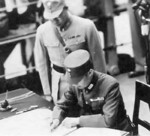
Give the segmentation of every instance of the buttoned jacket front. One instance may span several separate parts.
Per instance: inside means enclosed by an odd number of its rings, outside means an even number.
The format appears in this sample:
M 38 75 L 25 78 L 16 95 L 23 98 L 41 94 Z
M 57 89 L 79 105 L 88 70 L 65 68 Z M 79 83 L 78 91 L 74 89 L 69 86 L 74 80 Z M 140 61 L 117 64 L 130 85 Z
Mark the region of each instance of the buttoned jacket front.
M 96 72 L 94 72 L 94 75 L 93 80 L 95 81 L 94 86 L 91 91 L 84 92 L 84 94 L 85 104 L 82 98 L 82 91 L 80 90 L 75 86 L 70 87 L 70 88 L 64 95 L 61 100 L 59 100 L 57 104 L 54 108 L 53 115 L 53 119 L 57 119 L 62 120 L 66 117 L 69 110 L 70 109 L 78 104 L 81 108 L 80 112 L 79 110 L 80 122 L 80 126 L 87 127 L 102 127 L 117 128 L 123 130 L 127 130 L 128 126 L 130 126 L 129 122 L 127 121 L 126 114 L 126 109 L 125 111 L 123 100 L 119 89 L 119 85 L 117 81 L 112 77 L 108 75 Z M 124 124 L 121 126 L 122 122 Z M 83 106 L 88 106 L 86 107 Z

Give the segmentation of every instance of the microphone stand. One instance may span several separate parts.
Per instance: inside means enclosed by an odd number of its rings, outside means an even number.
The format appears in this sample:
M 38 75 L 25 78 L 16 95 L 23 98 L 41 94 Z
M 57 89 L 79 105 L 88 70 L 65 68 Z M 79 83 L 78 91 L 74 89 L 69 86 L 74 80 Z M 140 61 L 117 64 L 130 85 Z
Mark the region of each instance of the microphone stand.
M 150 5 L 144 0 L 139 0 L 141 1 L 137 1 L 139 2 L 132 5 L 134 6 L 132 6 L 135 11 L 137 10 L 141 10 L 141 14 L 139 14 L 140 18 L 141 18 L 142 22 L 144 25 L 148 25 L 148 24 L 150 21 L 149 17 L 150 17 L 149 13 L 150 7 Z M 140 34 L 143 36 L 145 42 L 146 48 L 146 80 L 147 84 L 150 84 L 150 46 L 149 35 L 148 37 L 149 33 L 148 31 L 148 33 L 143 35 L 144 34 Z

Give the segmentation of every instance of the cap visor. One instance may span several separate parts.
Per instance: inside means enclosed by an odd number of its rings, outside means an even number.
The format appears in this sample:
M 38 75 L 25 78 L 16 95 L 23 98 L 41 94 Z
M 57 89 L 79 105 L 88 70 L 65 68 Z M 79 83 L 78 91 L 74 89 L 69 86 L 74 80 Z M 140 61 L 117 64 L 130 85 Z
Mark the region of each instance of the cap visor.
M 63 9 L 64 8 L 60 9 L 59 10 L 52 13 L 45 9 L 44 12 L 44 18 L 47 19 L 52 19 L 56 18 L 60 15 L 63 10 Z

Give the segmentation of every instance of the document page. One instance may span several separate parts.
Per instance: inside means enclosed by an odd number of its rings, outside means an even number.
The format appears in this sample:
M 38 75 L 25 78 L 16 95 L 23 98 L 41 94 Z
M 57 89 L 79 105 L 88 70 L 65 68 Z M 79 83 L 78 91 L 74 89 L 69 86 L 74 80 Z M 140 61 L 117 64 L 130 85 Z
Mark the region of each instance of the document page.
M 72 133 L 71 133 L 66 136 L 126 136 L 130 133 L 127 132 L 114 129 L 104 128 L 86 128 L 82 127 L 78 129 Z
M 27 112 L 23 113 L 10 117 L 0 120 L 0 135 L 3 136 L 86 136 L 127 136 L 128 132 L 113 129 L 103 128 L 85 128 L 83 127 L 79 128 L 73 127 L 75 128 L 68 128 L 62 125 L 61 125 L 52 132 L 50 130 L 50 123 L 52 120 L 52 111 L 46 108 L 40 108 Z
M 66 127 L 62 125 L 61 125 L 57 128 L 52 132 L 51 131 L 51 136 L 65 136 L 72 133 L 73 132 L 77 129 L 77 127 L 69 128 Z
M 48 109 L 44 108 L 39 108 L 41 109 L 37 109 L 27 112 L 23 113 L 13 116 L 0 120 L 0 135 L 3 136 L 50 136 L 50 127 L 51 117 L 52 111 Z

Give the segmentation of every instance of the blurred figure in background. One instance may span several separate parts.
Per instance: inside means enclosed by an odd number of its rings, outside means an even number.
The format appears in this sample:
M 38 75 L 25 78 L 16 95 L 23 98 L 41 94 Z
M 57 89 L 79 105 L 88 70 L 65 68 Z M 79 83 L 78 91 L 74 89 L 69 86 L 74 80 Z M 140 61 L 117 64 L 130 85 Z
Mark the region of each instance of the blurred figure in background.
M 31 36 L 27 34 L 30 33 L 36 29 L 36 22 L 35 18 L 36 6 L 36 2 L 39 0 L 1 0 L 5 2 L 5 5 L 3 9 L 0 9 L 5 11 L 3 12 L 6 12 L 8 20 L 8 30 L 10 30 L 8 34 L 4 36 L 8 36 L 11 38 L 16 40 L 15 42 L 8 41 L 8 44 L 3 44 L 5 45 L 1 47 L 0 52 L 1 52 L 0 59 L 1 66 L 0 67 L 0 75 L 7 75 L 9 70 L 9 66 L 4 66 L 4 63 L 8 60 L 9 60 L 11 56 L 9 55 L 14 54 L 15 49 L 19 47 L 20 45 L 21 49 L 16 55 L 20 53 L 21 51 L 21 63 L 23 63 L 24 67 L 27 68 L 28 68 L 34 65 L 33 53 L 33 49 L 35 40 L 34 36 L 29 38 L 25 36 L 25 39 L 21 40 L 17 40 L 18 39 L 17 35 L 21 36 L 25 34 L 28 36 Z M 14 84 L 13 83 L 16 82 L 16 84 L 20 84 L 19 83 L 15 81 L 18 81 L 18 77 L 16 75 L 15 80 L 14 78 L 12 84 L 11 88 Z M 16 72 L 18 71 L 17 66 L 15 65 L 11 65 Z M 0 29 L 1 31 L 2 33 L 2 29 Z M 7 78 L 5 77 L 4 77 L 5 79 Z
M 22 29 L 28 29 L 32 31 L 33 29 L 33 32 L 36 28 L 36 20 L 37 4 L 38 0 L 5 0 L 6 8 L 7 14 L 8 12 L 9 24 L 9 29 L 13 29 L 17 31 L 20 35 L 23 33 L 19 31 Z M 33 64 L 32 64 L 31 60 L 33 57 L 33 50 L 35 39 L 35 37 L 30 37 L 32 38 L 27 38 L 23 40 L 23 43 L 26 45 L 21 47 L 23 48 L 21 48 L 24 54 L 26 54 L 26 62 L 24 63 L 28 63 L 25 65 L 35 65 Z M 31 64 L 28 64 L 29 63 Z
M 146 65 L 146 59 L 145 61 L 146 55 L 146 42 L 144 38 L 145 35 L 142 35 L 142 31 L 141 27 L 143 24 L 141 17 L 139 14 L 140 9 L 139 11 L 138 6 L 137 9 L 133 9 L 132 7 L 133 3 L 135 3 L 138 1 L 136 0 L 130 0 L 130 4 L 131 6 L 129 8 L 129 14 L 131 27 L 132 41 L 133 50 L 135 62 L 136 63 L 135 70 L 130 72 L 129 75 L 130 78 L 138 76 L 143 75 L 145 74 L 145 70 L 144 66 Z
M 9 19 L 9 25 L 10 29 L 16 29 L 18 28 L 18 24 L 24 24 L 35 23 L 36 15 L 35 17 L 36 7 L 36 3 L 34 4 L 31 2 L 36 2 L 39 0 L 5 0 L 6 8 L 6 9 L 8 13 Z

